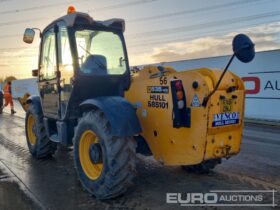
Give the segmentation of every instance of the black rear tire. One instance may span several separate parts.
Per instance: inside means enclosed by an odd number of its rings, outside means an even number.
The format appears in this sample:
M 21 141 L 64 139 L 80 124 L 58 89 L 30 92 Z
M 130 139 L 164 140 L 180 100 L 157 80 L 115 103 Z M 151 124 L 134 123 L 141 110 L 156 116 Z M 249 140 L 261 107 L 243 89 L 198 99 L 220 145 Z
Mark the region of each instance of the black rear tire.
M 26 113 L 25 124 L 25 130 L 27 142 L 29 150 L 33 157 L 38 158 L 38 159 L 51 157 L 55 152 L 56 148 L 56 144 L 48 139 L 43 122 L 43 115 L 34 105 L 30 104 L 28 109 Z M 32 127 L 34 128 L 32 129 L 28 129 L 28 126 L 31 126 L 29 120 L 27 120 L 33 117 L 34 123 Z M 32 135 L 34 135 L 35 139 L 36 140 L 32 139 Z
M 110 125 L 103 112 L 99 110 L 95 110 L 84 113 L 83 117 L 79 121 L 77 126 L 75 129 L 75 134 L 73 139 L 74 149 L 74 163 L 79 179 L 83 186 L 89 193 L 102 200 L 116 197 L 124 193 L 131 185 L 136 173 L 135 165 L 136 153 L 136 143 L 133 137 L 113 137 L 110 130 Z M 95 135 L 94 142 L 90 144 L 98 145 L 102 154 L 102 159 L 97 163 L 102 165 L 102 169 L 93 167 L 90 162 L 84 160 L 89 160 L 87 156 L 92 157 L 86 152 L 80 152 L 83 151 L 88 151 L 86 146 L 86 150 L 83 145 L 87 145 L 84 136 L 85 133 L 92 133 Z M 94 177 L 90 175 L 92 170 L 96 170 L 98 175 Z M 97 165 L 95 162 L 93 166 Z M 87 165 L 84 163 L 87 162 Z
M 219 158 L 215 158 L 217 159 L 212 159 L 204 161 L 202 163 L 194 165 L 182 166 L 183 169 L 188 172 L 202 174 L 211 172 L 209 171 L 213 169 L 217 166 L 215 165 L 217 165 L 221 163 L 221 159 Z

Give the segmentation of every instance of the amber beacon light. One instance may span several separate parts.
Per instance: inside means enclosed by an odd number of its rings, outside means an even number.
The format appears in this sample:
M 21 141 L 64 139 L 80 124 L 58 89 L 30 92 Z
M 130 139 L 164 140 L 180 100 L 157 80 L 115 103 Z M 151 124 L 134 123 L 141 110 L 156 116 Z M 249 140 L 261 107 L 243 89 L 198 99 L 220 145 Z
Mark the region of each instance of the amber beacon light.
M 76 11 L 75 7 L 73 6 L 69 6 L 67 12 L 69 14 L 77 12 Z

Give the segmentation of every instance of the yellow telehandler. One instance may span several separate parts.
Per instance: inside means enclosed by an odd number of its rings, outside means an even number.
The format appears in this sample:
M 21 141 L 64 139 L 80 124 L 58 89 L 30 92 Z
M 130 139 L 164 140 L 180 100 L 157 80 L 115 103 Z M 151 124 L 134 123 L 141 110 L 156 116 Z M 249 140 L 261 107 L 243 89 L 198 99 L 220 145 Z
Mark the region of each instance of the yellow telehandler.
M 38 70 L 33 70 L 32 75 L 38 78 L 39 95 L 26 96 L 20 100 L 26 111 L 26 121 L 25 126 L 27 142 L 30 152 L 35 158 L 45 158 L 53 155 L 58 144 L 74 147 L 74 164 L 79 178 L 84 188 L 99 199 L 110 199 L 124 193 L 131 184 L 135 174 L 135 154 L 153 155 L 155 159 L 166 165 L 178 165 L 190 171 L 205 172 L 221 162 L 221 158 L 228 158 L 238 153 L 240 149 L 244 119 L 244 85 L 240 78 L 227 70 L 232 60 L 236 57 L 243 62 L 250 62 L 254 57 L 254 44 L 246 35 L 240 34 L 233 39 L 233 49 L 234 53 L 224 71 L 203 68 L 180 72 L 168 66 L 148 66 L 141 70 L 135 69 L 130 71 L 123 33 L 125 29 L 125 22 L 121 19 L 112 19 L 104 21 L 98 21 L 91 18 L 88 14 L 76 12 L 74 8 L 70 7 L 67 15 L 55 20 L 42 31 L 35 28 L 26 29 L 23 40 L 29 44 L 33 42 L 35 34 L 35 30 L 39 30 L 41 40 Z

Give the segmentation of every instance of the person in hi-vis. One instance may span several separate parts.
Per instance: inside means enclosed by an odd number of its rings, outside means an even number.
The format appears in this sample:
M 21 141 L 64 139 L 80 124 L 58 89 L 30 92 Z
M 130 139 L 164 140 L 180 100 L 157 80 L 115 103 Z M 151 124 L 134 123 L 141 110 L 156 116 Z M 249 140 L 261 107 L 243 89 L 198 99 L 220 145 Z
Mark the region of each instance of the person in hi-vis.
M 5 103 L 1 108 L 1 113 L 3 109 L 10 104 L 11 110 L 11 114 L 15 114 L 16 112 L 14 110 L 14 106 L 12 96 L 11 83 L 9 80 L 5 85 L 3 90 L 4 94 Z

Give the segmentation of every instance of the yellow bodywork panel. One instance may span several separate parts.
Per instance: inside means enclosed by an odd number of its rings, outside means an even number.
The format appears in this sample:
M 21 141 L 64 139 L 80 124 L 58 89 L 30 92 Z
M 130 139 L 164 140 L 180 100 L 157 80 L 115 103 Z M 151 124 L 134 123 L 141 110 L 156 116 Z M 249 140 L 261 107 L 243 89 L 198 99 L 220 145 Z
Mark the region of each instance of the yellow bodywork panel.
M 203 99 L 212 91 L 221 75 L 222 71 L 205 68 L 179 72 L 170 67 L 165 67 L 161 73 L 156 66 L 149 66 L 140 71 L 133 72 L 131 86 L 125 96 L 137 109 L 137 115 L 142 128 L 141 136 L 146 140 L 155 159 L 166 165 L 189 165 L 198 164 L 205 160 L 216 158 L 229 157 L 238 153 L 240 150 L 243 126 L 245 93 L 243 81 L 237 76 L 231 72 L 226 73 L 218 89 L 208 102 L 206 107 L 201 106 Z M 190 127 L 183 127 L 177 128 L 173 127 L 173 105 L 171 83 L 174 80 L 181 80 L 183 85 L 186 98 L 186 107 L 190 108 Z M 29 96 L 27 93 L 24 97 L 19 99 L 21 104 L 25 110 L 29 107 L 26 101 Z M 192 84 L 197 81 L 198 86 L 194 88 Z
M 131 87 L 125 96 L 129 101 L 137 107 L 137 114 L 143 131 L 141 135 L 147 142 L 155 158 L 166 165 L 186 165 L 197 164 L 205 160 L 220 157 L 227 157 L 240 151 L 241 136 L 243 123 L 244 99 L 244 86 L 240 78 L 230 72 L 227 72 L 217 91 L 208 102 L 206 107 L 200 106 L 203 100 L 213 89 L 222 72 L 218 70 L 212 70 L 205 68 L 181 72 L 177 72 L 170 67 L 165 67 L 164 72 L 160 73 L 157 67 L 149 66 L 140 71 L 133 74 Z M 173 103 L 170 82 L 177 79 L 182 81 L 184 90 L 186 95 L 186 106 L 191 109 L 191 127 L 187 127 L 173 128 Z M 223 113 L 227 114 L 238 115 L 238 120 L 234 120 L 234 124 L 226 125 L 220 125 L 219 122 L 213 122 L 218 119 L 223 121 L 221 117 L 227 117 L 227 115 L 222 116 Z M 193 84 L 196 80 L 198 87 L 194 89 Z M 235 87 L 234 91 L 226 92 L 231 87 Z
M 18 100 L 25 112 L 26 112 L 29 106 L 26 102 L 27 100 L 30 96 L 30 95 L 31 94 L 27 93 L 22 97 L 18 98 Z

